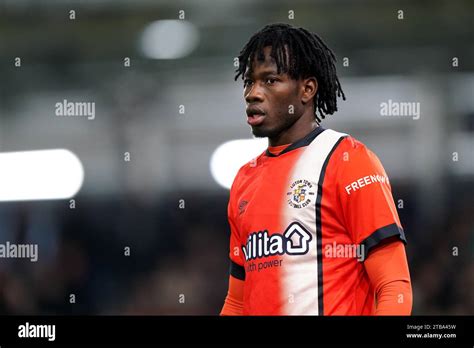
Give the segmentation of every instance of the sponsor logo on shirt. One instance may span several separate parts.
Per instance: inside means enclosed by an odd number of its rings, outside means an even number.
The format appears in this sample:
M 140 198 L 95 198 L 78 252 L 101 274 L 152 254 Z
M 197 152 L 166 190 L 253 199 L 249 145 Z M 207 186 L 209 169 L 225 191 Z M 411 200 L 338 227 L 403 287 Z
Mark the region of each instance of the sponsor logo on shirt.
M 357 191 L 366 186 L 370 185 L 374 183 L 378 183 L 382 184 L 389 183 L 389 181 L 388 177 L 382 175 L 376 174 L 371 174 L 373 175 L 368 175 L 358 179 L 349 184 L 350 185 L 345 186 L 345 190 L 348 195 Z
M 299 222 L 292 222 L 287 228 L 284 233 L 275 233 L 270 236 L 267 230 L 250 233 L 247 239 L 247 243 L 242 248 L 246 260 L 248 261 L 254 259 L 276 255 L 281 255 L 285 254 L 290 255 L 301 255 L 306 254 L 309 250 L 309 244 L 312 238 L 311 233 L 304 228 Z

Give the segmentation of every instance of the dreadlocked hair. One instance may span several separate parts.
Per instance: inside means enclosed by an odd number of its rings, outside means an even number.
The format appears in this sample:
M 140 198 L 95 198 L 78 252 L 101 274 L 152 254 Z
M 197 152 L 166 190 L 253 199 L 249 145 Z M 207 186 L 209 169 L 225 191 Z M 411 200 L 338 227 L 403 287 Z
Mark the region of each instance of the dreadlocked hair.
M 238 57 L 240 66 L 236 69 L 235 81 L 242 75 L 242 80 L 247 70 L 251 71 L 255 56 L 259 62 L 265 60 L 263 48 L 271 45 L 271 57 L 275 60 L 279 74 L 286 73 L 293 79 L 316 77 L 318 84 L 318 89 L 313 101 L 316 121 L 322 122 L 317 113 L 319 111 L 320 116 L 323 120 L 326 115 L 334 113 L 337 109 L 337 96 L 346 99 L 337 76 L 335 64 L 336 58 L 334 54 L 318 35 L 310 32 L 303 28 L 297 28 L 287 24 L 280 23 L 268 25 L 253 35 L 241 51 Z

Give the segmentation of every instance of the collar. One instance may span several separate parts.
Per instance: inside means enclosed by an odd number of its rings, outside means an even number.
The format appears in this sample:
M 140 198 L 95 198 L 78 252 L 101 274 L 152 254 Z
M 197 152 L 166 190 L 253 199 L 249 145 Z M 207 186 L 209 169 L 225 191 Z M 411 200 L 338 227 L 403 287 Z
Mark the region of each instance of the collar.
M 276 154 L 274 154 L 267 148 L 265 152 L 265 155 L 269 157 L 277 157 L 282 155 L 283 154 L 296 149 L 302 147 L 309 145 L 314 139 L 326 129 L 321 126 L 318 126 L 312 131 L 304 137 L 291 144 L 284 149 L 280 153 Z M 281 146 L 285 146 L 287 145 L 283 145 Z M 274 147 L 272 148 L 276 148 L 278 147 Z

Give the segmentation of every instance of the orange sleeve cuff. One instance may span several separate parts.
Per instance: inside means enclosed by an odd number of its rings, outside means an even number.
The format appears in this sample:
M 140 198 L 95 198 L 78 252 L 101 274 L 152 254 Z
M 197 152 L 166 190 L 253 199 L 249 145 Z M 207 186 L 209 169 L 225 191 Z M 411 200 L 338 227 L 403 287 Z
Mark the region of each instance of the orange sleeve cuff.
M 244 284 L 245 282 L 236 278 L 232 276 L 229 276 L 229 286 L 227 295 L 222 309 L 220 315 L 243 315 L 243 306 Z
M 410 315 L 412 308 L 412 288 L 404 244 L 400 240 L 394 241 L 391 239 L 371 251 L 364 263 L 365 268 L 371 283 L 375 289 L 376 301 L 376 310 L 375 315 Z

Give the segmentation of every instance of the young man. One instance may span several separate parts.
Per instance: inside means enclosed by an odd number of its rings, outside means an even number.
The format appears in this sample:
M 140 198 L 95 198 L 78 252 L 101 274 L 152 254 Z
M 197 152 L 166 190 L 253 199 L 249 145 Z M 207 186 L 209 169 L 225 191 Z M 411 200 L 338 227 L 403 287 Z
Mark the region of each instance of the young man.
M 240 53 L 236 79 L 241 75 L 244 81 L 244 96 L 247 107 L 247 121 L 256 137 L 268 137 L 269 144 L 266 151 L 240 169 L 232 185 L 228 207 L 228 218 L 231 230 L 229 289 L 220 315 L 410 315 L 412 305 L 411 285 L 404 244 L 406 240 L 393 200 L 389 180 L 377 156 L 363 144 L 349 135 L 321 127 L 318 123 L 328 115 L 337 111 L 337 97 L 345 97 L 336 74 L 334 54 L 316 34 L 285 24 L 274 24 L 265 27 L 253 36 Z

